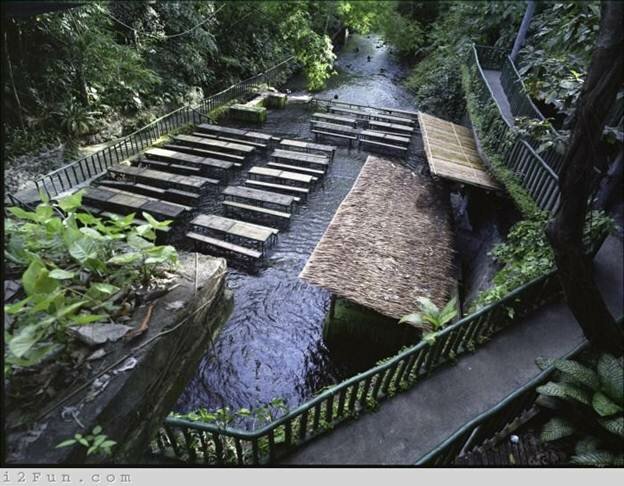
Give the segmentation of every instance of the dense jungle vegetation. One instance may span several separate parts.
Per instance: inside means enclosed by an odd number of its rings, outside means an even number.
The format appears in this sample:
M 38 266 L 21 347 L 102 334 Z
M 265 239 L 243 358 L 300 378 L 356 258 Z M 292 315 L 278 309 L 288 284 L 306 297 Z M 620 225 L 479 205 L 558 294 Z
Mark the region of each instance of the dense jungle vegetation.
M 333 53 L 332 37 L 344 27 L 364 33 L 372 30 L 381 33 L 405 61 L 415 66 L 405 84 L 414 92 L 420 108 L 458 121 L 465 111 L 459 64 L 467 51 L 468 41 L 510 49 L 524 10 L 524 2 L 386 2 L 341 0 L 337 1 L 187 2 L 91 2 L 76 8 L 29 17 L 4 19 L 3 32 L 3 133 L 9 158 L 59 143 L 98 143 L 126 134 L 182 103 L 194 102 L 233 83 L 261 71 L 293 54 L 304 69 L 310 90 L 320 89 L 332 73 Z M 568 118 L 581 87 L 598 26 L 599 7 L 597 2 L 569 3 L 539 3 L 519 65 L 533 97 L 559 125 Z

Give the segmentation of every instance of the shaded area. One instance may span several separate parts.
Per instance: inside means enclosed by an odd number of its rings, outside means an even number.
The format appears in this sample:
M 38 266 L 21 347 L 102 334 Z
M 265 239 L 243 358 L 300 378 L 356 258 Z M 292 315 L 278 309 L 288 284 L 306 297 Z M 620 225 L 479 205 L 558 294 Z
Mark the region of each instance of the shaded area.
M 441 369 L 412 389 L 389 400 L 375 413 L 364 415 L 356 421 L 342 426 L 295 452 L 281 462 L 290 464 L 415 464 L 418 460 L 469 421 L 491 408 L 516 389 L 531 381 L 541 371 L 534 362 L 537 357 L 562 357 L 578 347 L 584 340 L 581 329 L 565 303 L 558 303 L 544 306 L 519 323 L 503 332 L 472 355 L 461 358 L 456 365 Z M 624 311 L 624 305 L 621 298 L 624 288 L 623 277 L 624 273 L 622 241 L 612 236 L 607 239 L 595 259 L 595 278 L 612 312 L 619 317 Z

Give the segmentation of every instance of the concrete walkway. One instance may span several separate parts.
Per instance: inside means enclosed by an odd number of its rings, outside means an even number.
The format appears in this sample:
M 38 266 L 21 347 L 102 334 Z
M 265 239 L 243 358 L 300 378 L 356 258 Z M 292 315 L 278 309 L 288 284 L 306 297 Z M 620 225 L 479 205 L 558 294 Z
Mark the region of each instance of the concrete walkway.
M 497 103 L 501 110 L 503 116 L 510 125 L 515 125 L 515 121 L 507 96 L 504 91 L 501 82 L 501 71 L 495 70 L 483 70 L 484 75 Z
M 447 438 L 466 423 L 495 405 L 516 389 L 527 383 L 540 372 L 534 361 L 539 357 L 560 357 L 572 351 L 584 341 L 581 330 L 565 304 L 551 304 L 538 310 L 519 323 L 496 336 L 474 353 L 461 357 L 456 365 L 439 370 L 407 392 L 398 395 L 382 403 L 378 412 L 363 414 L 358 420 L 338 426 L 335 430 L 313 441 L 282 460 L 281 464 L 304 465 L 320 464 L 329 465 L 367 464 L 382 465 L 412 464 Z M 620 317 L 624 311 L 622 299 L 624 289 L 623 278 L 624 270 L 622 240 L 609 236 L 595 259 L 595 273 L 596 279 L 613 314 Z

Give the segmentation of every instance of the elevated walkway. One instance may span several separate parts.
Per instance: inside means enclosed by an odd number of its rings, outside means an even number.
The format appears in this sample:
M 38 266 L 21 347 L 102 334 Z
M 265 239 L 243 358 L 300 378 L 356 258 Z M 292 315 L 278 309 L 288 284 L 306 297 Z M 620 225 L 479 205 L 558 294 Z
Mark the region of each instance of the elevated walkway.
M 441 368 L 419 384 L 385 402 L 377 412 L 363 415 L 357 420 L 347 423 L 303 446 L 282 460 L 279 464 L 304 465 L 378 464 L 383 465 L 414 464 L 424 455 L 442 442 L 462 426 L 499 402 L 516 389 L 531 381 L 540 371 L 534 361 L 539 357 L 559 357 L 571 352 L 584 341 L 581 329 L 565 303 L 545 305 L 519 323 L 509 328 L 478 349 L 476 353 L 460 358 L 455 366 Z M 595 277 L 612 313 L 618 316 L 624 312 L 622 297 L 624 290 L 623 276 L 624 272 L 622 240 L 611 236 L 605 242 L 595 258 Z

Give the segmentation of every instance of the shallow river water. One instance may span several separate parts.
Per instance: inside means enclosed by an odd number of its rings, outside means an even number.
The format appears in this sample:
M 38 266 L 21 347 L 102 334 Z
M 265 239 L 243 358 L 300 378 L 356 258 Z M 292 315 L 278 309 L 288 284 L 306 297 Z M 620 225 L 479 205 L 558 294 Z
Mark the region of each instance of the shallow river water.
M 233 409 L 258 407 L 279 396 L 292 409 L 323 387 L 329 385 L 373 364 L 353 361 L 349 356 L 339 356 L 328 349 L 322 338 L 323 320 L 328 310 L 330 293 L 299 280 L 299 274 L 340 204 L 351 188 L 368 154 L 348 149 L 339 141 L 335 160 L 321 188 L 317 188 L 295 214 L 289 230 L 280 234 L 279 240 L 267 259 L 267 265 L 255 276 L 233 270 L 229 272 L 228 283 L 234 292 L 234 310 L 229 320 L 204 356 L 194 377 L 178 400 L 177 411 L 186 411 L 200 407 L 212 409 L 228 406 Z M 316 95 L 325 98 L 337 96 L 339 100 L 378 106 L 414 108 L 410 95 L 401 87 L 399 79 L 405 74 L 387 47 L 375 36 L 353 36 L 343 49 L 337 61 L 338 74 L 329 81 L 327 89 Z M 262 131 L 273 135 L 312 139 L 308 126 L 311 112 L 305 105 L 289 105 L 288 109 L 271 111 Z M 295 94 L 300 92 L 301 79 L 294 79 L 288 84 Z M 215 201 L 205 206 L 204 211 L 219 211 L 219 204 Z

